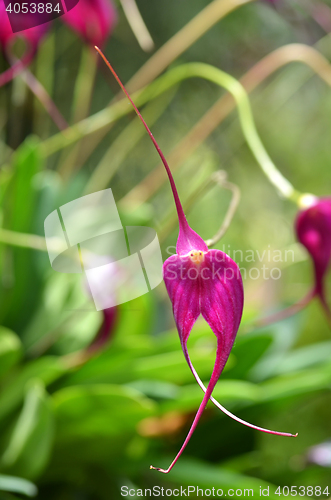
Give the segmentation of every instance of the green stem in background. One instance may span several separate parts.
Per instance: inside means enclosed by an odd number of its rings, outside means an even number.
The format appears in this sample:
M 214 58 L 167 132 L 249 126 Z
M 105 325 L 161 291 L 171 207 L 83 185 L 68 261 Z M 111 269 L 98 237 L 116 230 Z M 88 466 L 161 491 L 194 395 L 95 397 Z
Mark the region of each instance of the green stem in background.
M 116 138 L 104 155 L 94 170 L 84 190 L 85 194 L 95 192 L 106 188 L 113 177 L 127 156 L 145 135 L 145 130 L 141 125 L 140 117 L 135 117 L 129 124 Z M 153 125 L 163 113 L 176 93 L 177 89 L 176 87 L 154 102 L 144 108 L 144 117 L 150 125 Z
M 53 136 L 46 140 L 41 145 L 41 150 L 44 157 L 47 157 L 85 137 L 98 131 L 117 121 L 120 118 L 132 112 L 132 109 L 126 100 L 122 99 L 91 116 L 70 127 L 62 132 Z M 133 94 L 133 97 L 138 106 L 141 106 L 162 94 L 186 78 L 186 68 L 180 66 L 172 70 L 153 82 L 147 87 Z
M 29 69 L 26 68 L 21 72 L 19 76 L 25 83 L 32 92 L 37 98 L 46 110 L 49 115 L 60 131 L 65 129 L 69 126 L 66 121 L 58 109 L 54 102 L 45 88 Z M 17 63 L 17 59 L 11 56 L 10 61 L 13 67 Z
M 97 64 L 97 56 L 94 50 L 93 51 L 89 45 L 83 45 L 79 70 L 75 85 L 73 100 L 72 115 L 72 122 L 75 123 L 79 122 L 87 117 L 89 112 L 96 74 Z M 75 169 L 80 150 L 80 144 L 77 144 L 68 152 L 61 154 L 58 164 L 58 171 L 64 179 L 68 179 Z
M 227 178 L 227 173 L 224 171 L 217 171 L 212 175 L 211 180 L 218 184 L 222 188 L 229 190 L 232 194 L 231 200 L 228 209 L 221 226 L 215 235 L 210 239 L 205 241 L 208 247 L 214 246 L 224 235 L 230 226 L 232 220 L 238 207 L 240 200 L 241 195 L 239 187 L 235 184 L 228 181 Z
M 156 78 L 173 62 L 223 18 L 243 5 L 253 2 L 254 0 L 213 0 L 159 49 L 152 56 L 125 85 L 131 95 L 152 82 Z M 107 126 L 104 130 L 99 130 L 97 134 L 93 137 L 88 138 L 80 161 L 84 163 L 106 134 L 111 127 Z M 123 99 L 120 92 L 115 98 Z
M 147 61 L 129 81 L 126 85 L 127 91 L 132 92 L 145 86 L 157 77 L 175 60 L 191 46 L 219 21 L 231 12 L 245 4 L 255 0 L 215 0 L 210 3 L 170 39 Z
M 222 224 L 220 228 L 212 238 L 205 241 L 208 247 L 214 246 L 224 235 L 229 227 L 233 217 L 237 209 L 240 199 L 240 189 L 234 184 L 227 181 L 227 173 L 224 171 L 218 170 L 206 179 L 201 182 L 199 186 L 189 197 L 183 204 L 185 214 L 187 214 L 192 207 L 213 187 L 216 182 L 220 187 L 231 191 L 232 195 L 230 203 Z M 161 243 L 164 241 L 171 231 L 175 228 L 178 223 L 177 213 L 172 210 L 172 216 L 164 218 L 166 222 L 162 225 L 160 232 L 158 230 L 158 237 Z
M 301 195 L 278 170 L 267 153 L 260 139 L 256 129 L 247 93 L 241 83 L 231 76 L 215 67 L 202 63 L 189 63 L 173 69 L 133 97 L 138 106 L 159 95 L 167 89 L 182 80 L 195 77 L 199 77 L 210 81 L 226 89 L 231 93 L 237 104 L 240 122 L 245 139 L 260 166 L 270 181 L 278 190 L 281 195 L 297 203 Z M 127 102 L 121 101 L 117 103 L 63 132 L 62 136 L 56 135 L 43 143 L 43 151 L 45 156 L 54 152 L 64 146 L 64 139 L 68 145 L 86 134 L 91 133 L 129 112 Z
M 33 249 L 43 251 L 47 251 L 47 248 L 45 238 L 37 235 L 16 232 L 6 229 L 0 228 L 0 243 L 7 244 L 7 245 Z
M 145 52 L 151 52 L 154 48 L 154 43 L 152 38 L 145 24 L 137 5 L 135 0 L 120 0 L 124 13 L 131 28 L 140 46 Z
M 65 130 L 68 126 L 66 121 L 49 95 L 44 87 L 28 69 L 25 69 L 20 75 L 20 77 L 26 84 L 44 107 L 47 112 L 53 121 L 60 130 Z
M 312 47 L 301 44 L 289 44 L 273 51 L 262 59 L 251 68 L 240 80 L 247 93 L 251 92 L 275 72 L 289 63 L 300 62 L 306 65 L 327 84 L 331 87 L 331 65 L 325 57 Z M 168 155 L 168 161 L 174 171 L 197 149 L 226 117 L 235 109 L 236 104 L 231 95 L 227 93 L 219 99 L 215 103 L 191 129 L 188 133 L 175 147 Z M 120 200 L 120 206 L 124 209 L 133 209 L 145 202 L 160 188 L 166 180 L 158 164 L 147 176 Z M 329 42 L 329 37 L 324 37 L 321 42 Z M 318 45 L 322 45 L 320 40 Z
M 215 83 L 229 91 L 232 95 L 236 102 L 238 110 L 239 118 L 243 134 L 252 153 L 270 182 L 276 187 L 280 195 L 293 201 L 297 202 L 301 195 L 279 171 L 270 158 L 263 145 L 257 132 L 254 121 L 249 100 L 246 92 L 241 83 L 231 76 L 217 68 L 201 63 L 193 63 L 188 65 L 195 76 L 199 76 Z
M 91 98 L 95 80 L 97 65 L 97 55 L 94 50 L 89 45 L 84 45 L 82 50 L 80 66 L 78 76 L 76 80 L 73 99 L 73 120 L 75 123 L 85 118 L 88 114 L 90 108 Z
M 41 83 L 49 95 L 53 97 L 54 81 L 55 55 L 55 35 L 52 30 L 40 46 L 36 55 L 35 76 L 37 80 Z M 46 121 L 42 107 L 38 99 L 34 99 L 34 114 L 33 118 L 34 122 L 34 131 L 40 138 L 44 139 L 50 135 L 50 121 Z

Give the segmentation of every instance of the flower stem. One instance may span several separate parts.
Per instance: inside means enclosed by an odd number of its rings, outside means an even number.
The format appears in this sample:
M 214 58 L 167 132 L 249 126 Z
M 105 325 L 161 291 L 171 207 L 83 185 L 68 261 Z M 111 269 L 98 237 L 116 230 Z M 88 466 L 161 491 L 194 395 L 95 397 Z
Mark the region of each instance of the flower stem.
M 44 87 L 31 72 L 26 68 L 20 75 L 20 76 L 36 97 L 37 97 L 56 125 L 61 131 L 67 129 L 68 125 L 66 121 L 62 115 L 52 99 Z
M 190 63 L 172 69 L 141 91 L 133 95 L 135 102 L 140 106 L 159 95 L 180 81 L 194 77 L 199 77 L 213 82 L 228 90 L 234 98 L 238 108 L 239 118 L 244 136 L 252 152 L 260 166 L 271 182 L 278 190 L 281 195 L 298 203 L 302 196 L 278 170 L 267 153 L 260 139 L 256 129 L 248 97 L 243 85 L 234 78 L 213 66 L 201 63 Z M 125 102 L 121 101 L 65 130 L 61 135 L 55 135 L 42 144 L 45 157 L 87 135 L 107 126 L 130 111 Z M 330 84 L 330 66 L 322 55 L 317 56 L 318 52 L 313 49 L 307 48 L 307 52 L 314 52 L 314 61 L 312 54 L 308 54 L 309 64 L 313 69 L 318 68 L 318 72 L 322 78 Z M 297 53 L 296 58 L 300 61 L 301 55 Z
M 150 84 L 156 78 L 174 61 L 224 17 L 244 5 L 250 3 L 255 0 L 213 0 L 182 28 L 174 35 L 159 49 L 152 56 L 135 74 L 127 83 L 126 86 L 131 95 L 143 87 Z M 99 130 L 98 134 L 90 139 L 84 150 L 84 157 L 87 158 L 94 150 L 103 138 L 110 128 L 110 122 L 103 130 Z
M 76 123 L 85 119 L 88 115 L 91 103 L 91 99 L 95 80 L 97 65 L 97 56 L 94 50 L 88 45 L 84 45 L 82 49 L 80 65 L 75 85 L 74 91 L 72 111 L 72 123 Z M 73 173 L 75 169 L 78 170 L 79 155 L 82 144 L 78 143 L 68 152 L 62 153 L 59 159 L 57 169 L 63 179 L 68 180 Z
M 246 92 L 241 83 L 231 76 L 215 67 L 202 63 L 192 63 L 187 65 L 194 76 L 199 76 L 217 84 L 229 91 L 235 100 L 237 105 L 242 131 L 248 145 L 264 173 L 272 184 L 276 187 L 282 196 L 291 200 L 297 202 L 300 196 L 300 192 L 296 191 L 289 181 L 281 174 L 268 155 L 259 136 L 255 125 L 249 100 Z
M 98 191 L 106 188 L 120 166 L 124 160 L 145 134 L 145 131 L 138 116 L 128 124 L 112 143 L 94 170 L 84 190 L 86 194 Z M 174 87 L 158 100 L 147 105 L 144 111 L 145 120 L 152 126 L 163 113 L 173 98 L 178 88 Z
M 230 225 L 239 204 L 240 198 L 240 190 L 238 186 L 231 182 L 227 181 L 227 175 L 225 171 L 218 171 L 213 174 L 212 179 L 215 182 L 221 187 L 230 190 L 232 194 L 232 197 L 226 214 L 220 228 L 214 236 L 210 239 L 206 241 L 206 245 L 209 247 L 213 246 L 223 237 Z
M 47 251 L 47 248 L 45 238 L 37 235 L 16 232 L 2 228 L 0 228 L 0 242 L 8 245 L 34 249 L 42 251 Z
M 232 12 L 243 5 L 250 3 L 255 0 L 213 0 L 169 40 L 146 62 L 126 85 L 129 92 L 133 92 L 143 87 L 151 82 L 157 77 L 174 61 L 218 22 Z
M 144 119 L 123 84 L 111 65 L 102 52 L 98 47 L 95 47 L 97 51 L 103 59 L 126 96 L 130 102 L 137 115 L 140 119 L 153 143 L 156 150 L 161 159 L 167 173 L 173 194 L 178 216 L 180 226 L 185 234 L 186 230 L 190 230 L 182 207 L 176 186 L 169 166 L 166 159 L 159 146 L 157 142 Z
M 120 0 L 124 13 L 131 28 L 140 46 L 145 52 L 151 52 L 154 48 L 154 43 L 152 38 L 146 26 L 136 3 L 135 0 Z

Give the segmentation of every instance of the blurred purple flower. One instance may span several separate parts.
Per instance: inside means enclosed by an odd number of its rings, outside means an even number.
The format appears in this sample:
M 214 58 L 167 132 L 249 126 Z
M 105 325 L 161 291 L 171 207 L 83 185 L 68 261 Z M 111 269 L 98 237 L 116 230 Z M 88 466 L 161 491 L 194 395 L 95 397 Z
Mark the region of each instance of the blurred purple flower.
M 95 45 L 102 46 L 105 44 L 117 21 L 117 12 L 111 0 L 80 0 L 78 4 L 70 11 L 63 16 L 62 19 L 66 24 L 89 44 L 93 46 Z
M 325 467 L 331 468 L 331 441 L 327 441 L 311 447 L 310 447 L 307 454 L 307 459 L 309 463 L 315 464 L 320 466 Z
M 0 45 L 2 51 L 6 57 L 10 56 L 11 47 L 17 38 L 22 38 L 25 42 L 27 46 L 26 51 L 21 60 L 17 62 L 10 68 L 0 75 L 0 87 L 9 82 L 27 66 L 30 64 L 37 50 L 39 44 L 48 29 L 48 24 L 40 25 L 17 33 L 13 33 L 3 1 L 0 1 Z M 15 15 L 20 16 L 20 13 Z M 30 14 L 31 17 L 34 14 Z
M 329 319 L 331 320 L 331 311 L 325 296 L 325 277 L 329 267 L 331 259 L 331 198 L 316 198 L 312 205 L 305 209 L 300 211 L 296 218 L 295 227 L 298 240 L 308 251 L 312 259 L 314 267 L 315 283 L 311 295 L 312 299 L 315 295 L 319 298 L 324 309 Z

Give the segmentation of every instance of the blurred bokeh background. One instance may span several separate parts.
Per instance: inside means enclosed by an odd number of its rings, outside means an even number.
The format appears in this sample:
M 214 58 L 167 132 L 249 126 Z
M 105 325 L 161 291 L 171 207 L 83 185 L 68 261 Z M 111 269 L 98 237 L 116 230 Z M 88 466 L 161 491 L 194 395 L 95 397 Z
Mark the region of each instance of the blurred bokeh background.
M 108 313 L 91 310 L 83 276 L 55 272 L 50 265 L 44 238 L 44 220 L 54 209 L 85 194 L 111 187 L 124 225 L 145 225 L 157 230 L 165 259 L 176 242 L 178 227 L 170 186 L 151 141 L 134 113 L 122 99 L 118 85 L 91 44 L 99 43 L 119 75 L 133 93 L 182 63 L 199 61 L 213 65 L 239 79 L 249 72 L 246 82 L 259 135 L 275 164 L 299 190 L 321 196 L 330 195 L 331 133 L 331 68 L 327 62 L 331 55 L 331 1 L 311 0 L 240 1 L 236 0 L 136 0 L 144 25 L 136 12 L 134 2 L 104 0 L 106 11 L 99 11 L 100 18 L 82 14 L 86 30 L 61 17 L 48 25 L 28 67 L 0 88 L 0 322 L 0 497 L 6 499 L 37 495 L 42 500 L 105 500 L 121 498 L 120 487 L 141 488 L 196 485 L 205 488 L 254 488 L 254 496 L 269 485 L 272 499 L 277 486 L 321 486 L 312 496 L 331 496 L 331 332 L 319 303 L 315 301 L 297 315 L 258 329 L 255 321 L 301 300 L 313 283 L 312 265 L 303 248 L 296 242 L 293 226 L 297 208 L 279 196 L 262 173 L 243 138 L 235 107 L 222 88 L 202 79 L 187 79 L 154 97 L 150 91 L 141 110 L 170 164 L 190 224 L 205 239 L 211 238 L 222 223 L 230 202 L 231 192 L 209 180 L 213 172 L 222 169 L 241 192 L 241 201 L 228 230 L 216 247 L 227 252 L 243 269 L 245 296 L 244 317 L 232 353 L 213 395 L 229 410 L 256 425 L 299 434 L 297 440 L 267 435 L 240 425 L 209 404 L 182 457 L 168 476 L 149 470 L 149 464 L 168 466 L 182 444 L 202 397 L 182 353 L 164 283 L 151 292 Z M 198 320 L 188 341 L 192 360 L 203 381 L 208 381 L 213 366 L 216 340 L 206 322 Z M 3 16 L 0 20 L 0 74 L 27 52 L 30 41 L 23 34 L 5 40 Z M 81 0 L 87 8 L 96 9 L 99 1 Z

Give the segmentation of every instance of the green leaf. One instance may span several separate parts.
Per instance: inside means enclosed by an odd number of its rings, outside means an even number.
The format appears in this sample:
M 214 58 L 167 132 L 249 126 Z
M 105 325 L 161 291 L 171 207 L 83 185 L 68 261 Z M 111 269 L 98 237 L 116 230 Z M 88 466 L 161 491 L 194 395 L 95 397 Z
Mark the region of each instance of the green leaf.
M 218 402 L 224 406 L 235 403 L 253 404 L 260 401 L 262 392 L 258 385 L 247 382 L 236 380 L 224 380 L 220 379 L 213 392 L 213 396 Z M 166 412 L 175 410 L 188 412 L 197 409 L 201 402 L 203 397 L 203 392 L 197 383 L 178 388 L 176 399 L 170 401 L 166 401 L 161 404 L 161 411 Z M 208 386 L 208 381 L 206 381 L 204 386 Z M 212 409 L 213 405 L 211 402 L 209 404 Z
M 43 385 L 40 381 L 33 381 L 30 386 L 25 397 L 23 408 L 16 423 L 7 448 L 2 456 L 1 463 L 2 467 L 15 473 L 30 478 L 35 478 L 43 471 L 49 459 L 53 441 L 54 429 L 53 417 L 48 396 L 45 391 Z
M 198 486 L 204 489 L 210 489 L 215 488 L 215 497 L 218 489 L 222 489 L 224 497 L 230 488 L 235 490 L 241 489 L 243 497 L 259 496 L 260 486 L 263 490 L 269 488 L 269 493 L 268 498 L 275 499 L 279 498 L 274 493 L 276 487 L 262 480 L 233 472 L 224 468 L 211 465 L 195 459 L 181 458 L 171 472 L 170 476 L 165 475 L 164 480 L 173 482 L 188 487 L 189 485 L 196 488 Z M 161 463 L 153 464 L 161 467 L 169 463 L 162 459 Z M 254 494 L 248 492 L 247 490 L 253 490 Z M 191 495 L 193 494 L 193 490 L 191 490 Z M 244 496 L 244 489 L 246 492 Z
M 329 388 L 331 383 L 331 366 L 329 362 L 314 369 L 306 370 L 276 377 L 260 384 L 261 390 L 261 401 L 270 401 L 316 391 Z
M 7 371 L 17 363 L 20 358 L 22 353 L 21 343 L 19 337 L 15 333 L 8 329 L 0 326 L 0 377 L 4 375 Z
M 14 154 L 12 167 L 14 174 L 6 191 L 4 202 L 4 219 L 3 224 L 4 228 L 17 232 L 30 233 L 34 231 L 34 217 L 37 194 L 32 182 L 35 175 L 41 168 L 42 164 L 39 147 L 39 140 L 35 137 L 28 137 Z M 0 299 L 2 303 L 1 313 L 8 325 L 14 325 L 15 330 L 25 325 L 26 318 L 31 314 L 31 310 L 36 304 L 38 277 L 35 264 L 32 259 L 33 250 L 6 246 L 3 250 L 2 263 L 4 277 L 3 281 L 8 283 L 6 287 L 0 288 Z M 16 314 L 19 307 L 20 315 Z
M 155 413 L 156 409 L 155 403 L 134 389 L 126 387 L 111 385 L 94 385 L 83 387 L 71 387 L 60 390 L 53 395 L 54 410 L 57 421 L 57 437 L 59 441 L 67 440 L 86 439 L 93 440 L 97 438 L 117 438 L 119 435 L 134 431 L 137 423 L 142 419 Z
M 231 353 L 234 358 L 234 365 L 226 374 L 226 378 L 244 378 L 249 371 L 262 356 L 273 342 L 273 338 L 272 334 L 263 332 L 264 333 L 254 333 L 250 334 L 240 335 L 237 338 Z
M 32 187 L 32 180 L 35 174 L 40 171 L 42 162 L 40 152 L 39 141 L 37 137 L 32 136 L 27 138 L 23 144 L 18 149 L 15 154 L 13 167 L 15 171 L 15 175 L 12 180 L 12 185 L 10 189 L 10 200 L 12 209 L 11 213 L 10 228 L 15 231 L 25 232 L 29 232 L 34 209 L 35 195 L 35 191 Z
M 31 482 L 25 479 L 18 477 L 0 474 L 0 491 L 5 491 L 17 493 L 32 497 L 36 496 L 38 491 L 36 486 Z
M 0 394 L 0 421 L 8 415 L 19 406 L 24 396 L 26 385 L 29 381 L 29 380 L 37 378 L 43 381 L 45 385 L 49 384 L 61 376 L 66 371 L 61 361 L 56 357 L 46 356 L 27 364 L 23 367 L 17 370 L 15 374 L 11 376 L 10 382 L 3 388 Z
M 275 371 L 275 375 L 301 370 L 310 366 L 314 365 L 328 361 L 331 357 L 331 342 L 327 341 L 316 344 L 308 345 L 297 349 L 284 355 Z

